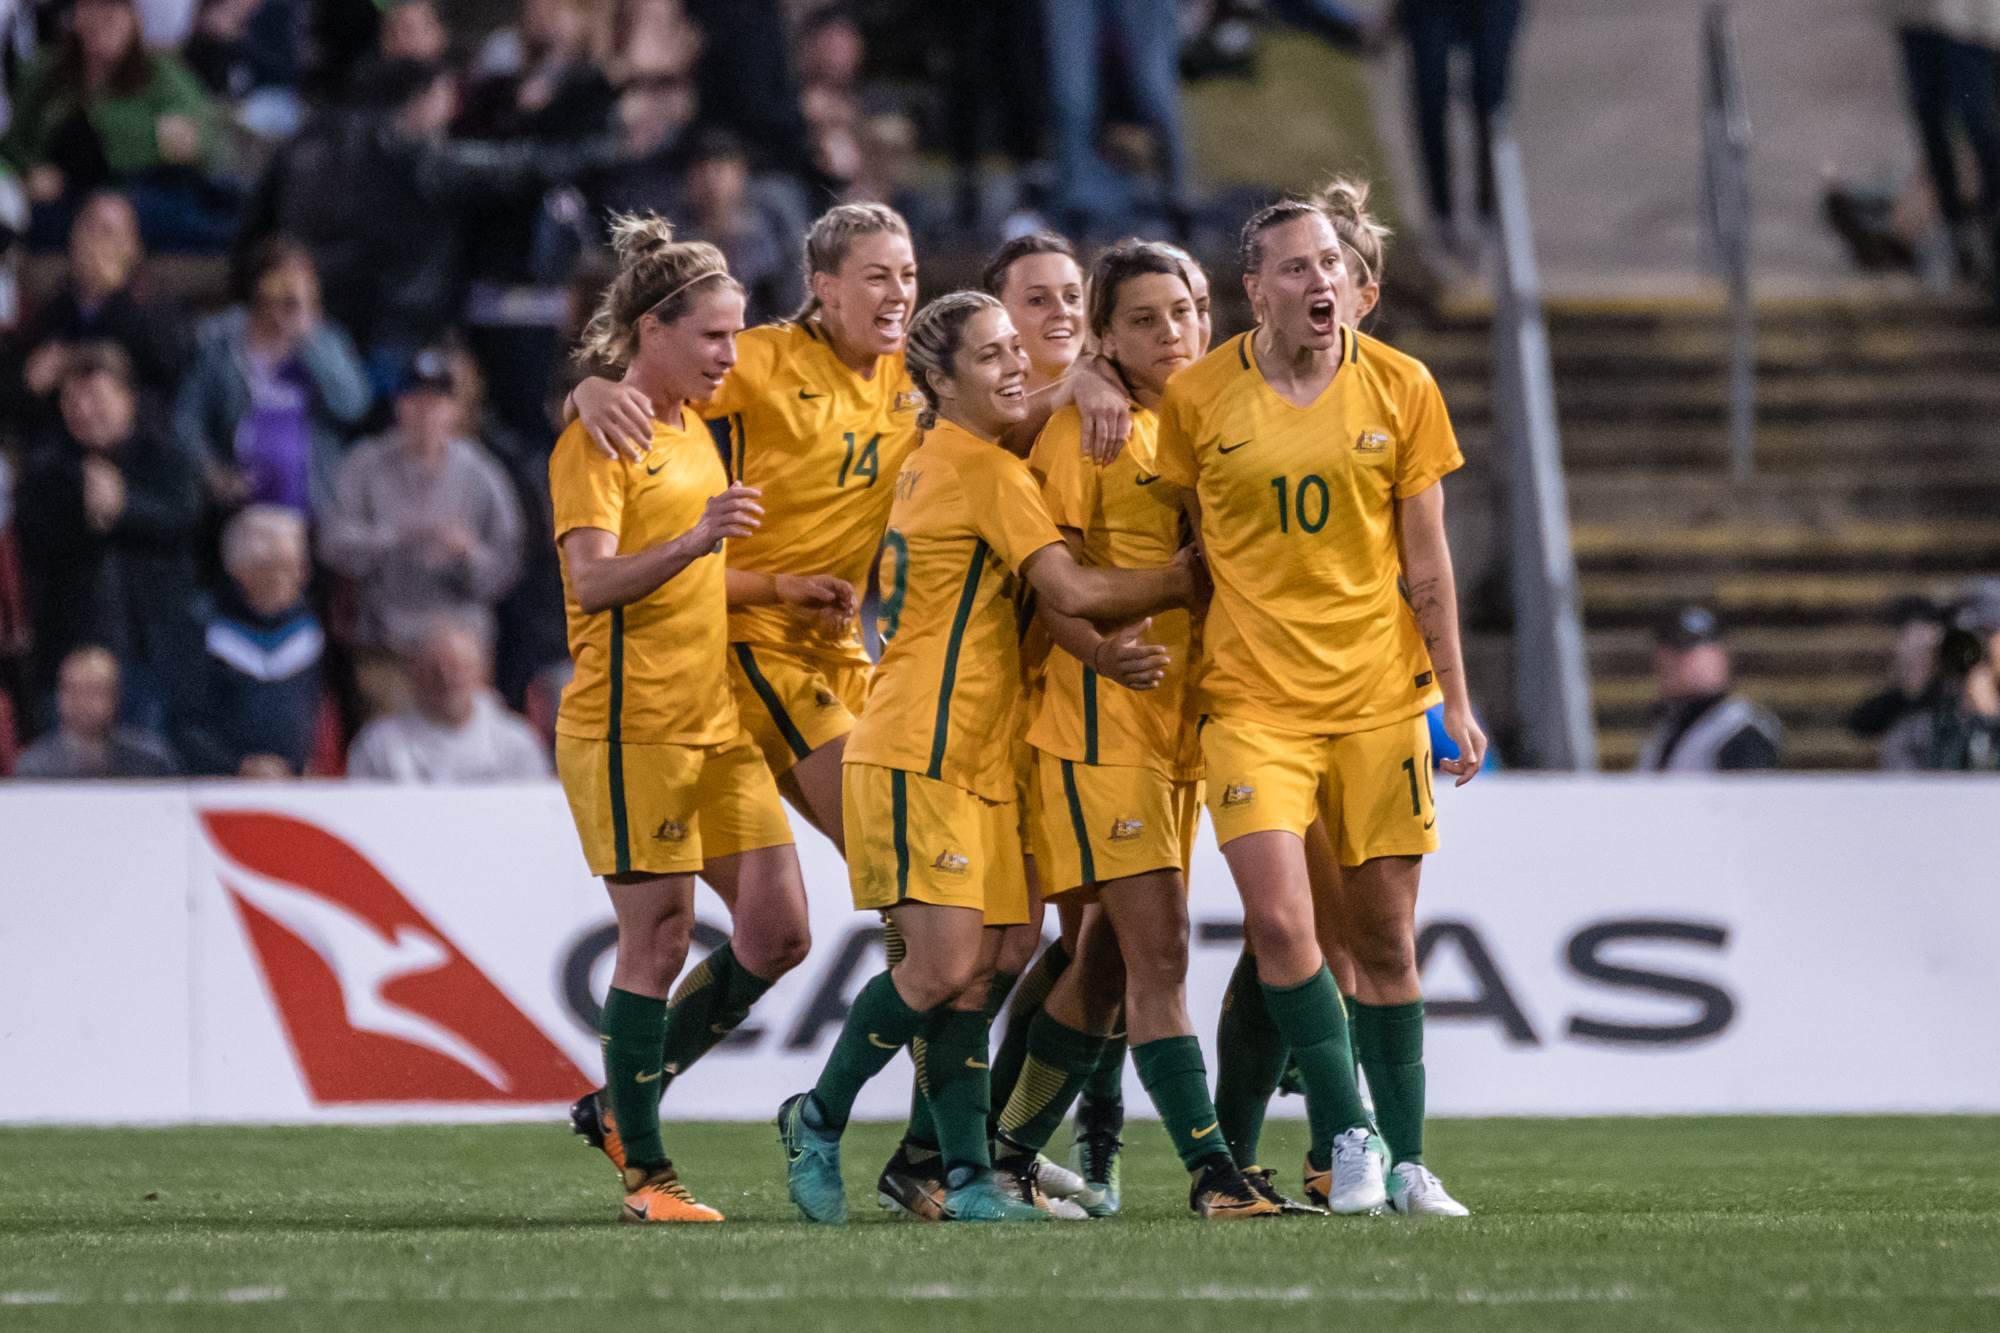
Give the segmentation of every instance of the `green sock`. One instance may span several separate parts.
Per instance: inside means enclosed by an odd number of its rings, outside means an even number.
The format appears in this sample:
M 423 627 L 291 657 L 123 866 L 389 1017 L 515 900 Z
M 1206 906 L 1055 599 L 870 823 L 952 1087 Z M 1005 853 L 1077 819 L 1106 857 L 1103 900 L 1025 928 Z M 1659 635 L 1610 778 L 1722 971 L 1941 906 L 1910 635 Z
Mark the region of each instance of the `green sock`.
M 1184 1165 L 1192 1171 L 1206 1158 L 1229 1154 L 1209 1092 L 1207 1073 L 1198 1040 L 1194 1036 L 1167 1037 L 1139 1045 L 1131 1051 L 1135 1066 Z
M 1342 999 L 1345 1012 L 1349 1020 L 1352 1046 L 1354 1051 L 1357 1087 L 1361 1086 L 1363 1067 L 1360 1045 L 1361 1038 L 1356 1024 L 1359 1002 L 1357 998 L 1343 992 Z
M 845 1126 L 861 1087 L 883 1069 L 899 1050 L 917 1036 L 926 1015 L 907 1006 L 896 990 L 890 974 L 886 970 L 869 981 L 858 994 L 813 1091 L 812 1103 L 820 1127 L 837 1131 Z
M 1056 981 L 1067 968 L 1070 958 L 1059 940 L 1047 946 L 1015 987 L 1007 1011 L 1007 1029 L 994 1055 L 992 1075 L 993 1094 L 997 1104 L 1004 1106 L 1011 1095 L 1026 1058 L 1028 1037 L 1034 1016 L 1040 1013 Z
M 939 1140 L 930 1104 L 920 1085 L 913 1081 L 911 1107 L 904 1135 L 904 1142 L 917 1149 L 935 1152 L 939 1151 Z M 989 1025 L 1004 1005 L 1018 978 L 1013 972 L 995 971 L 982 1015 Z
M 1093 1070 L 1083 1085 L 1081 1096 L 1084 1102 L 1097 1106 L 1115 1103 L 1122 1107 L 1124 1079 L 1124 1066 L 1128 1048 L 1126 1034 L 1121 1029 L 1106 1039 L 1100 1056 Z
M 1311 1141 L 1308 1157 L 1321 1170 L 1329 1163 L 1333 1140 L 1340 1132 L 1370 1124 L 1360 1100 L 1347 1022 L 1338 989 L 1324 964 L 1312 978 L 1285 989 L 1262 984 L 1266 1005 L 1277 1028 L 1288 1044 L 1305 1080 Z
M 988 1045 L 989 1026 L 982 1012 L 947 1010 L 933 1015 L 912 1048 L 920 1087 L 928 1100 L 946 1173 L 958 1167 L 986 1168 L 991 1165 L 988 1131 L 991 1091 Z
M 660 1061 L 666 1021 L 666 1002 L 660 999 L 611 987 L 599 1019 L 605 1069 L 605 1089 L 629 1165 L 654 1165 L 667 1160 L 660 1132 L 657 1085 L 662 1078 Z
M 672 997 L 667 1010 L 664 1044 L 664 1076 L 660 1085 L 662 1094 L 671 1081 L 686 1070 L 744 1021 L 752 1005 L 775 984 L 751 973 L 736 960 L 731 943 L 725 942 L 686 975 Z
M 1098 1064 L 1106 1039 L 1065 1026 L 1045 1011 L 1035 1015 L 1029 1031 L 1024 1067 L 998 1120 L 999 1131 L 1019 1147 L 1039 1153 L 1052 1138 L 1077 1095 Z
M 1246 1165 L 1257 1164 L 1262 1130 L 1269 1102 L 1277 1090 L 1289 1058 L 1289 1049 L 1270 1014 L 1258 979 L 1254 955 L 1241 954 L 1224 995 L 1217 1031 L 1218 1067 L 1214 1101 L 1224 1136 L 1236 1161 Z
M 1377 1118 L 1394 1163 L 1422 1161 L 1426 1081 L 1423 1053 L 1424 1003 L 1420 1000 L 1398 1005 L 1379 1006 L 1354 1003 L 1353 1035 L 1374 1098 Z

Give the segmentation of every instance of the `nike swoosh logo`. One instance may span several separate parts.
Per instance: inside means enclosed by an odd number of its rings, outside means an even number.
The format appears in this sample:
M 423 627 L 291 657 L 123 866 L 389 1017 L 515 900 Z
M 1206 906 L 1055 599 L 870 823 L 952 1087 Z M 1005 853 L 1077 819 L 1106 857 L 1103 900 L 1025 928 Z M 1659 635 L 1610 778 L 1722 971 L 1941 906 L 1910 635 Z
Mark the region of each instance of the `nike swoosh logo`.
M 880 1049 L 891 1050 L 900 1049 L 897 1045 L 883 1041 L 872 1031 L 867 1034 L 870 1044 Z
M 1136 484 L 1140 486 L 1146 486 L 1152 484 L 1160 479 L 1159 474 L 1152 474 L 1150 475 L 1142 475 L 1136 478 Z
M 1231 445 L 1223 446 L 1219 446 L 1217 452 L 1221 454 L 1227 454 L 1235 451 L 1245 446 L 1251 442 L 1247 439 Z
M 1435 827 L 1436 820 L 1434 816 L 1423 823 L 1423 830 L 1428 831 Z
M 1204 1129 L 1192 1131 L 1191 1136 L 1194 1140 L 1199 1140 L 1214 1132 L 1219 1127 L 1219 1120 Z
M 642 1084 L 657 1081 L 663 1077 L 665 1072 L 664 1068 L 649 1075 L 644 1073 L 636 1074 L 635 1081 Z
M 734 1027 L 727 1025 L 709 1024 L 709 1032 L 714 1035 L 721 1036 L 729 1035 L 734 1031 Z
M 650 1204 L 640 1207 L 627 1203 L 625 1207 L 628 1213 L 637 1220 L 644 1221 L 648 1220 L 650 1215 Z
M 808 401 L 824 397 L 825 395 L 817 393 L 812 393 L 805 389 L 801 388 L 798 392 L 798 396 L 801 401 Z
M 984 1070 L 990 1068 L 987 1064 L 969 1057 L 964 1061 L 966 1068 L 976 1070 Z
M 663 460 L 658 466 L 647 466 L 646 471 L 649 476 L 656 475 L 667 466 L 667 461 Z

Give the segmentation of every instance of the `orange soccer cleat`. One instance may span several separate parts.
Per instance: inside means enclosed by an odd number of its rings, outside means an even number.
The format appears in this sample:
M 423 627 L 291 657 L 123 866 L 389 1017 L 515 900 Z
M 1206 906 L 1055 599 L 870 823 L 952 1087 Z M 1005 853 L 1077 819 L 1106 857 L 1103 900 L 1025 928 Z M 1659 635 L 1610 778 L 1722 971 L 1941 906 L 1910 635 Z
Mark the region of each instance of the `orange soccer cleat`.
M 636 1224 L 696 1222 L 703 1223 L 724 1221 L 724 1215 L 717 1210 L 696 1200 L 681 1182 L 670 1162 L 649 1170 L 642 1168 L 625 1168 L 623 1172 L 626 1195 L 620 1216 L 621 1222 Z

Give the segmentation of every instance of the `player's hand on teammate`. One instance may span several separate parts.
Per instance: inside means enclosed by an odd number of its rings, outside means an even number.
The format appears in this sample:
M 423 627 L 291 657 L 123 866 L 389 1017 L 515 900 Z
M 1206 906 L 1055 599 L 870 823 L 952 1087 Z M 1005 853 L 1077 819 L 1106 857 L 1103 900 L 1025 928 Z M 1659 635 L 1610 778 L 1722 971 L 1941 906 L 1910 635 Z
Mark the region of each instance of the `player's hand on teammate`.
M 1196 608 L 1205 605 L 1213 593 L 1213 585 L 1203 553 L 1198 543 L 1191 542 L 1177 550 L 1171 566 L 1186 579 L 1186 591 L 1181 600 L 1183 605 Z
M 1455 707 L 1447 702 L 1443 716 L 1444 729 L 1458 747 L 1459 759 L 1440 759 L 1438 768 L 1456 778 L 1454 786 L 1462 786 L 1469 781 L 1480 771 L 1488 744 L 1486 736 L 1468 707 Z
M 828 632 L 837 633 L 846 629 L 858 615 L 859 597 L 852 583 L 829 574 L 807 575 L 779 574 L 774 580 L 777 593 L 782 602 L 793 609 L 803 618 L 813 621 Z
M 1171 660 L 1169 650 L 1161 645 L 1145 642 L 1144 635 L 1151 628 L 1152 620 L 1148 618 L 1122 628 L 1101 640 L 1093 654 L 1093 669 L 1101 676 L 1134 691 L 1150 690 L 1159 687 Z
M 599 377 L 589 377 L 579 383 L 572 392 L 571 401 L 581 422 L 600 451 L 610 459 L 636 461 L 650 452 L 653 426 L 652 405 L 647 395 L 629 384 Z
M 693 530 L 698 548 L 719 551 L 724 541 L 748 536 L 760 526 L 764 510 L 760 503 L 761 491 L 757 488 L 733 482 L 727 489 L 707 501 L 702 516 Z
M 1081 417 L 1083 449 L 1087 457 L 1101 466 L 1116 461 L 1131 432 L 1131 414 L 1129 397 L 1123 385 L 1115 381 L 1115 374 L 1100 367 L 1099 358 L 1091 357 L 1079 365 L 1071 377 L 1074 401 Z

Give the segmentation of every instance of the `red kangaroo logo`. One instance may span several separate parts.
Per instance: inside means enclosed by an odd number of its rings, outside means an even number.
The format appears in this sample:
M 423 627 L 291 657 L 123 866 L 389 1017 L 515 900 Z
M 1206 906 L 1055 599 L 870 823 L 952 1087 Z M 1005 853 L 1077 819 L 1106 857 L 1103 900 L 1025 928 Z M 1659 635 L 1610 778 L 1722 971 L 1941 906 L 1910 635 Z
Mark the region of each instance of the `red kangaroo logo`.
M 341 839 L 310 823 L 275 813 L 203 811 L 200 817 L 223 863 L 219 877 L 240 918 L 312 1097 L 320 1103 L 551 1102 L 569 1099 L 591 1085 L 580 1069 L 363 855 Z

